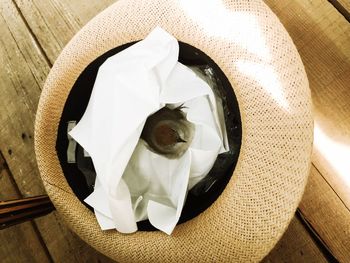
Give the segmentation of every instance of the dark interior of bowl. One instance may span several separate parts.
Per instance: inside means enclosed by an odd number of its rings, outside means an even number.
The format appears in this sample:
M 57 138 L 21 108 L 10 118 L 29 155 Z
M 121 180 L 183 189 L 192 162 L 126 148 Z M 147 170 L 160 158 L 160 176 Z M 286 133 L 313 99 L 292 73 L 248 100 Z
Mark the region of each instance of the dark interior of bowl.
M 186 43 L 179 42 L 180 49 L 179 56 L 179 61 L 185 65 L 190 66 L 194 66 L 204 69 L 209 69 L 217 84 L 217 91 L 222 99 L 230 151 L 219 155 L 213 167 L 207 176 L 189 191 L 178 225 L 193 218 L 198 215 L 210 206 L 220 195 L 229 181 L 236 165 L 240 149 L 242 135 L 240 114 L 237 101 L 231 85 L 224 73 L 212 59 L 200 50 Z M 80 75 L 74 85 L 69 95 L 64 108 L 59 125 L 56 147 L 57 153 L 65 176 L 70 186 L 80 201 L 91 210 L 93 209 L 83 201 L 93 190 L 92 179 L 96 176 L 91 159 L 92 158 L 84 158 L 83 149 L 78 145 L 76 152 L 76 163 L 67 163 L 67 157 L 68 139 L 67 134 L 68 122 L 73 120 L 78 122 L 83 115 L 89 101 L 99 67 L 109 57 L 125 49 L 135 43 L 130 43 L 117 47 L 107 52 L 94 60 Z M 138 229 L 144 231 L 149 231 L 156 230 L 148 220 L 138 222 Z

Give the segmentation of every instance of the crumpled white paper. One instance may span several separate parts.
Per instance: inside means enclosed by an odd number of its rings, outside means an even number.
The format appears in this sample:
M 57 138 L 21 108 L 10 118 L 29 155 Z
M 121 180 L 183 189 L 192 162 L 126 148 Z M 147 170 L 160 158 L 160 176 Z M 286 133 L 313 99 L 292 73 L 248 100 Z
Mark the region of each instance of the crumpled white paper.
M 94 209 L 97 220 L 103 230 L 114 228 L 123 233 L 131 233 L 137 231 L 137 222 L 148 218 L 151 224 L 167 234 L 171 234 L 179 219 L 186 197 L 187 191 L 205 176 L 213 166 L 218 154 L 228 150 L 227 136 L 222 116 L 218 116 L 217 105 L 213 92 L 206 82 L 196 75 L 192 70 L 178 62 L 179 45 L 176 39 L 158 26 L 143 40 L 106 60 L 100 67 L 86 111 L 76 127 L 69 133 L 91 156 L 97 174 L 94 192 L 84 200 Z M 178 159 L 168 159 L 149 150 L 140 136 L 147 117 L 166 105 L 174 107 L 184 103 L 187 120 L 195 125 L 194 137 L 186 153 Z

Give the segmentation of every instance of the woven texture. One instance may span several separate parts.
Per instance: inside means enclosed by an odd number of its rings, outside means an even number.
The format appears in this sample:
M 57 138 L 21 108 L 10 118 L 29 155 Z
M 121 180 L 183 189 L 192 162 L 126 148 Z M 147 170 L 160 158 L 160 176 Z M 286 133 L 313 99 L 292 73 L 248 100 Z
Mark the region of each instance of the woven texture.
M 263 2 L 258 0 L 207 1 L 191 6 L 195 1 L 161 1 L 139 0 L 130 1 L 120 0 L 90 21 L 67 45 L 55 63 L 48 77 L 40 99 L 35 128 L 35 146 L 38 164 L 45 187 L 56 208 L 70 227 L 85 241 L 104 254 L 120 262 L 234 262 L 259 261 L 272 249 L 287 227 L 301 198 L 306 183 L 310 165 L 313 126 L 310 93 L 303 65 L 292 41 L 278 19 Z M 80 73 L 96 58 L 114 47 L 144 38 L 157 24 L 177 38 L 205 52 L 219 65 L 230 81 L 238 100 L 242 121 L 242 143 L 240 156 L 232 178 L 223 193 L 208 209 L 193 219 L 176 227 L 171 237 L 159 232 L 139 232 L 126 236 L 115 231 L 101 231 L 93 214 L 76 198 L 64 177 L 55 149 L 57 130 L 63 108 L 69 92 Z

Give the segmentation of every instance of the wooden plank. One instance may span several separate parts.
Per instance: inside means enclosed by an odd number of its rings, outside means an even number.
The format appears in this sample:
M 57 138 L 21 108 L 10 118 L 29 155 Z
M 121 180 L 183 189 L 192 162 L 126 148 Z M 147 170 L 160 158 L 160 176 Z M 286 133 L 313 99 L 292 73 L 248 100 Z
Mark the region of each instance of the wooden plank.
M 336 258 L 341 262 L 347 262 L 350 258 L 350 211 L 339 198 L 336 193 L 317 170 L 315 166 L 312 166 L 308 184 L 306 188 L 305 193 L 299 207 L 305 218 L 311 225 L 327 246 L 334 256 Z
M 114 2 L 116 0 L 85 1 L 81 0 L 69 1 L 71 0 L 50 0 L 46 1 L 40 0 L 16 0 L 19 9 L 25 18 L 34 34 L 47 55 L 51 63 L 53 63 L 63 48 L 79 29 L 85 24 L 94 16 Z
M 1 36 L 0 43 L 0 56 L 2 69 L 0 72 L 0 83 L 1 89 L 0 98 L 1 102 L 0 111 L 0 119 L 1 123 L 0 130 L 0 147 L 18 185 L 25 196 L 32 195 L 37 195 L 45 193 L 36 168 L 33 143 L 33 134 L 35 114 L 37 105 L 41 90 L 41 86 L 49 70 L 49 67 L 38 50 L 37 46 L 33 45 L 33 41 L 10 1 L 0 1 L 0 32 Z
M 33 143 L 33 123 L 41 88 L 49 71 L 50 66 L 35 38 L 28 29 L 20 14 L 11 0 L 1 0 L 0 5 L 0 61 L 2 68 L 0 72 L 0 98 L 1 102 L 0 111 L 0 148 L 3 152 L 17 184 L 23 196 L 31 196 L 45 193 L 36 164 Z M 36 224 L 53 260 L 59 262 L 109 262 L 111 261 L 94 250 L 80 240 L 60 221 L 55 212 L 48 216 L 35 220 Z M 36 254 L 31 259 L 27 262 L 36 262 Z M 12 233 L 10 228 L 7 232 Z
M 350 1 L 348 0 L 337 0 L 341 5 L 344 9 L 346 9 L 350 14 Z
M 305 228 L 300 220 L 295 215 L 288 228 L 280 240 L 271 252 L 266 256 L 262 262 L 265 263 L 281 262 L 288 263 L 299 262 L 318 263 L 327 262 L 326 258 L 323 255 Z
M 348 0 L 328 0 L 345 18 L 349 23 L 350 21 L 350 1 Z
M 2 263 L 23 262 L 50 262 L 51 260 L 50 256 L 45 253 L 46 247 L 41 241 L 40 237 L 37 233 L 35 228 L 31 222 L 27 222 L 20 225 L 17 225 L 7 229 L 0 231 L 0 257 Z M 5 166 L 0 166 L 0 200 L 5 200 L 19 198 L 21 197 L 17 191 L 16 186 L 8 170 Z M 0 152 L 0 162 L 4 162 Z

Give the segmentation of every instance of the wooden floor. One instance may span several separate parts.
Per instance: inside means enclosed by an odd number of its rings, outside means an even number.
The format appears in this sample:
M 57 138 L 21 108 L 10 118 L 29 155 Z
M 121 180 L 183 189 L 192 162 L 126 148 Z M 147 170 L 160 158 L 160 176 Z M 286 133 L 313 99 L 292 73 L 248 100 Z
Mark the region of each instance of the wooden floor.
M 319 0 L 267 0 L 265 1 L 278 16 L 290 34 L 299 51 L 306 68 L 313 97 L 315 121 L 315 137 L 312 167 L 308 184 L 297 213 L 283 237 L 271 253 L 265 258 L 263 262 L 325 262 L 336 259 L 342 262 L 350 262 L 350 24 L 345 18 L 350 10 L 348 0 L 333 1 Z M 113 0 L 0 0 L 0 152 L 0 200 L 36 195 L 45 193 L 39 175 L 35 159 L 33 145 L 33 125 L 39 96 L 49 70 L 62 49 L 75 33 L 96 14 L 114 2 Z M 0 262 L 112 262 L 79 239 L 66 226 L 55 212 L 42 218 L 0 231 Z M 343 3 L 342 15 L 330 2 Z

